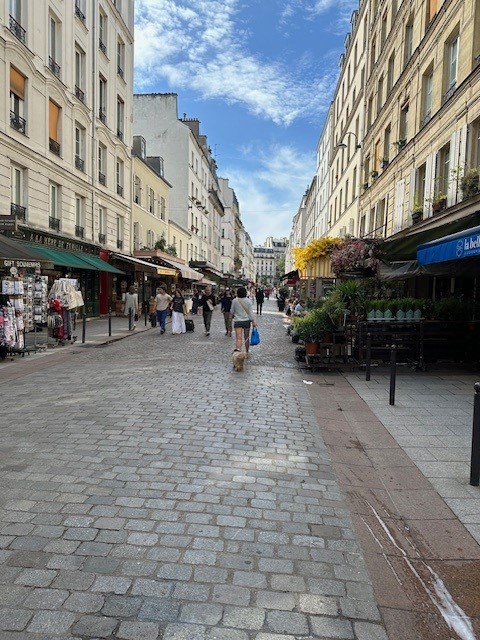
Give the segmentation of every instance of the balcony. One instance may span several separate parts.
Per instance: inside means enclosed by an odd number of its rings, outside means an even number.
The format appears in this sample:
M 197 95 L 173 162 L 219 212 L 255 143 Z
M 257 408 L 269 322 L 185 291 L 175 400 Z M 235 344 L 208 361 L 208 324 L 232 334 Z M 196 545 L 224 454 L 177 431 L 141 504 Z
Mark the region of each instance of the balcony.
M 105 43 L 100 39 L 99 40 L 99 48 L 105 56 L 106 54 L 107 56 L 107 48 Z
M 21 133 L 24 134 L 26 133 L 26 120 L 18 115 L 14 111 L 10 111 L 10 123 L 11 127 L 15 129 Z
M 124 79 L 124 70 L 119 66 L 117 66 L 117 75 Z
M 84 239 L 84 228 L 85 227 L 76 225 L 75 228 L 75 236 L 81 239 Z
M 99 183 L 103 185 L 104 186 L 106 186 L 106 175 L 99 171 L 98 178 Z
M 60 229 L 60 219 L 50 216 L 49 219 L 49 228 L 53 230 L 59 231 Z
M 60 156 L 61 144 L 56 141 L 50 138 L 49 139 L 49 150 L 56 155 Z
M 98 242 L 103 245 L 105 244 L 106 240 L 106 235 L 102 233 L 99 233 L 98 238 Z
M 117 138 L 119 138 L 122 142 L 123 140 L 124 132 L 122 130 L 118 129 L 117 130 Z
M 11 214 L 15 216 L 19 221 L 26 222 L 26 207 L 13 203 L 11 203 Z
M 455 92 L 457 87 L 456 86 L 456 82 L 454 82 L 449 88 L 446 92 L 443 97 L 443 103 L 447 102 L 453 95 Z
M 86 18 L 81 9 L 79 5 L 76 2 L 75 7 L 75 16 L 77 17 L 84 23 L 86 22 Z
M 49 68 L 53 73 L 56 77 L 60 79 L 60 74 L 61 68 L 51 56 L 49 56 Z
M 75 167 L 81 171 L 84 172 L 85 170 L 85 161 L 81 158 L 79 156 L 75 156 Z
M 102 123 L 106 124 L 106 112 L 103 110 L 105 109 L 100 108 L 99 111 L 99 119 L 100 119 Z
M 83 90 L 82 90 L 77 86 L 75 86 L 75 97 L 83 103 L 85 103 L 85 95 Z
M 119 239 L 117 239 L 117 249 L 121 249 L 122 251 L 123 247 L 123 241 Z
M 124 193 L 124 189 L 122 185 L 118 184 L 117 185 L 117 194 L 123 197 Z
M 9 28 L 15 37 L 24 44 L 26 44 L 26 32 L 24 28 L 16 21 L 14 17 L 10 15 L 9 20 Z

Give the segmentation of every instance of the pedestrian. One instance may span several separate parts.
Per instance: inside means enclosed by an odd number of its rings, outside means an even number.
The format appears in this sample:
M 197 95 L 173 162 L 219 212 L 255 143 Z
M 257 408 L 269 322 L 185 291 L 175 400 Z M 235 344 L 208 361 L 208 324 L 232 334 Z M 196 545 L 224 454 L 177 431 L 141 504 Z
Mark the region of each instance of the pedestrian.
M 257 308 L 257 314 L 261 315 L 262 313 L 262 308 L 264 301 L 265 297 L 264 293 L 262 289 L 257 289 L 256 292 L 255 296 Z
M 257 326 L 254 318 L 252 305 L 248 299 L 246 288 L 242 286 L 237 289 L 237 297 L 232 301 L 231 312 L 233 316 L 233 324 L 235 332 L 235 347 L 234 352 L 242 351 L 242 345 L 244 346 L 247 355 L 249 351 L 250 341 L 250 326 Z
M 192 314 L 196 315 L 198 310 L 199 300 L 199 292 L 196 288 L 193 290 L 192 303 L 191 314 Z
M 301 300 L 298 300 L 293 310 L 293 314 L 296 316 L 304 316 L 305 314 L 305 304 L 304 300 L 299 299 Z
M 131 312 L 133 322 L 138 321 L 138 313 L 139 309 L 138 302 L 138 293 L 135 292 L 135 286 L 130 286 L 128 291 L 125 295 L 124 312 L 123 310 L 124 316 L 129 317 Z
M 225 335 L 232 337 L 232 318 L 231 307 L 233 300 L 230 289 L 227 288 L 223 296 L 220 301 L 221 306 L 221 310 L 224 316 L 225 330 Z
M 180 290 L 176 288 L 173 298 L 171 302 L 172 316 L 172 334 L 177 334 L 186 333 L 185 316 L 185 300 Z
M 165 332 L 166 319 L 168 314 L 169 308 L 172 298 L 166 291 L 164 287 L 158 287 L 156 297 L 155 296 L 157 319 L 160 326 L 160 334 L 166 333 Z
M 208 336 L 210 335 L 210 329 L 211 325 L 212 313 L 216 305 L 216 300 L 214 295 L 213 295 L 211 286 L 207 286 L 203 294 L 199 298 L 199 305 L 202 309 L 203 320 L 205 329 L 205 335 Z

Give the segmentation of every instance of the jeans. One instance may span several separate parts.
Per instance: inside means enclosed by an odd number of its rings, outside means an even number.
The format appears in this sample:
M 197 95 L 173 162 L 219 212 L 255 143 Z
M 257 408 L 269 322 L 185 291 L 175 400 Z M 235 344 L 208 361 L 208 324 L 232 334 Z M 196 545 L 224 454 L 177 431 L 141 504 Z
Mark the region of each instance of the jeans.
M 227 331 L 231 336 L 232 330 L 232 324 L 233 314 L 230 312 L 223 312 L 226 332 Z
M 168 313 L 168 309 L 163 309 L 165 310 L 157 310 L 157 319 L 160 326 L 160 331 L 165 331 L 165 326 L 166 320 Z
M 211 321 L 212 315 L 212 311 L 205 311 L 204 309 L 203 314 L 203 318 L 205 329 L 206 332 L 210 332 Z

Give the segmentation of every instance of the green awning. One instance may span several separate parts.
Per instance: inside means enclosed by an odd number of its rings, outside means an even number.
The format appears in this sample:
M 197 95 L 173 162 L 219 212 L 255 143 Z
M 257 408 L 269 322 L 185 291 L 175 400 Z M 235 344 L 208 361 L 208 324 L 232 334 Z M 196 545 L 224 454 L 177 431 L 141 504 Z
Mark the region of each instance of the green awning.
M 41 256 L 43 256 L 55 265 L 67 267 L 75 269 L 103 271 L 120 274 L 124 273 L 101 259 L 93 255 L 76 252 L 72 252 L 43 245 L 34 243 L 23 243 L 28 247 Z

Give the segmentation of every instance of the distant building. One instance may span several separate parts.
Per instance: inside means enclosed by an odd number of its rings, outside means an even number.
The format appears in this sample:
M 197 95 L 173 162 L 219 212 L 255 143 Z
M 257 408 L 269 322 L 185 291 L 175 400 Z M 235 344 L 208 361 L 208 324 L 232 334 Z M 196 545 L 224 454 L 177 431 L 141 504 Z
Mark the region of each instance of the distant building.
M 279 259 L 285 257 L 286 249 L 289 242 L 285 239 L 275 239 L 272 237 L 268 237 L 263 246 L 257 246 L 253 248 L 256 273 L 256 285 L 263 286 L 272 287 L 276 285 L 281 274 L 278 272 L 277 265 Z

